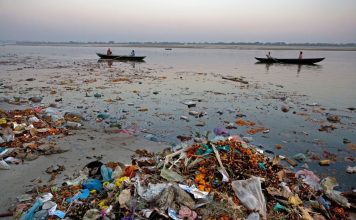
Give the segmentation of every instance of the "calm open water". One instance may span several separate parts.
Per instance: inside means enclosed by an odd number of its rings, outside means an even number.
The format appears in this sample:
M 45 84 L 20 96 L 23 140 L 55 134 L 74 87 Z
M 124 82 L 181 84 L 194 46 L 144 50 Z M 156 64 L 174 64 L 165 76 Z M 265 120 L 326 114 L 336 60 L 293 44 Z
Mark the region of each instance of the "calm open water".
M 161 76 L 168 76 L 165 81 L 125 85 L 122 85 L 123 97 L 138 105 L 146 107 L 151 111 L 127 115 L 126 120 L 141 121 L 140 127 L 154 133 L 160 140 L 172 143 L 177 143 L 176 135 L 191 135 L 198 131 L 202 133 L 223 126 L 227 122 L 234 122 L 237 112 L 244 114 L 246 120 L 254 121 L 270 130 L 269 134 L 256 133 L 251 143 L 279 154 L 291 157 L 297 153 L 304 153 L 309 149 L 324 159 L 327 151 L 337 156 L 336 162 L 327 167 L 320 167 L 317 161 L 309 162 L 309 168 L 321 175 L 335 176 L 344 190 L 355 187 L 355 174 L 349 174 L 345 172 L 347 166 L 355 166 L 355 162 L 345 161 L 346 156 L 355 158 L 355 152 L 342 143 L 344 138 L 356 143 L 355 127 L 356 129 L 355 112 L 346 108 L 356 107 L 356 51 L 304 51 L 304 57 L 325 57 L 326 59 L 316 65 L 306 66 L 275 64 L 269 65 L 256 63 L 255 57 L 264 57 L 268 51 L 258 50 L 202 49 L 175 49 L 168 51 L 161 48 L 124 48 L 116 47 L 112 49 L 114 54 L 129 54 L 131 49 L 135 49 L 137 55 L 146 55 L 146 63 L 113 63 L 113 67 L 130 71 L 143 70 Z M 74 62 L 97 63 L 96 52 L 105 52 L 107 48 L 101 47 L 11 46 L 1 46 L 0 51 L 0 77 L 9 73 L 12 66 L 1 62 L 16 57 L 24 63 L 16 63 L 16 67 L 35 66 L 39 63 L 45 63 L 42 69 L 51 64 L 72 66 Z M 193 110 L 208 112 L 200 119 L 191 118 L 189 123 L 178 119 L 182 115 L 188 115 L 186 106 L 182 104 L 183 100 L 201 99 Z M 338 115 L 341 119 L 341 124 L 336 124 L 337 129 L 328 133 L 318 131 L 321 122 L 326 120 L 325 113 Z M 294 50 L 271 50 L 272 56 L 283 58 L 298 57 L 299 51 Z M 221 79 L 221 76 L 245 77 L 251 86 L 247 89 L 238 83 Z M 104 106 L 111 115 L 119 115 L 122 110 L 133 111 L 128 107 L 117 106 Z M 238 128 L 230 133 L 250 136 L 246 132 L 247 128 Z M 143 95 L 138 99 L 131 94 L 133 89 L 140 90 Z M 290 112 L 284 113 L 279 109 L 283 104 L 291 107 Z M 202 127 L 194 126 L 202 120 L 207 124 Z M 284 145 L 281 150 L 274 149 L 276 144 Z M 104 62 L 100 68 L 111 69 Z M 152 91 L 157 91 L 160 95 L 152 96 Z M 307 113 L 302 117 L 297 113 Z M 321 106 L 310 107 L 316 103 Z M 322 108 L 323 114 L 317 112 Z

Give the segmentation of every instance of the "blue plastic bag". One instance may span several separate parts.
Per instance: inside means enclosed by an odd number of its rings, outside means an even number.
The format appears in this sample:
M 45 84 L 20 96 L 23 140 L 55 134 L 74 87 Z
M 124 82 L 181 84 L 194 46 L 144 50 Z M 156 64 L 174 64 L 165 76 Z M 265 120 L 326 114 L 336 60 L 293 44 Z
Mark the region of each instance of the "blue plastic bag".
M 94 189 L 94 190 L 99 191 L 102 189 L 102 185 L 100 180 L 96 179 L 88 179 L 84 181 L 82 185 L 84 189 L 88 189 L 90 191 Z
M 112 169 L 107 167 L 104 165 L 102 165 L 100 169 L 101 169 L 101 174 L 103 178 L 104 181 L 111 181 L 112 179 Z

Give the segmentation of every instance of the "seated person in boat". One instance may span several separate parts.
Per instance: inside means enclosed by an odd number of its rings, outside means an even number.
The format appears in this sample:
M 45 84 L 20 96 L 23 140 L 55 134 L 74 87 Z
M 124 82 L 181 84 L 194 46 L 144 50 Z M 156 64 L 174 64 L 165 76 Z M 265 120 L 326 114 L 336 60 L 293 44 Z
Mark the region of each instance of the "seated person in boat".
M 133 49 L 131 52 L 131 56 L 135 56 L 135 51 Z
M 269 51 L 267 55 L 266 53 L 267 58 L 269 59 L 273 59 L 270 54 L 270 53 Z
M 107 53 L 108 56 L 112 55 L 112 52 L 110 48 L 108 48 Z
M 299 54 L 299 59 L 303 59 L 303 52 L 301 50 Z

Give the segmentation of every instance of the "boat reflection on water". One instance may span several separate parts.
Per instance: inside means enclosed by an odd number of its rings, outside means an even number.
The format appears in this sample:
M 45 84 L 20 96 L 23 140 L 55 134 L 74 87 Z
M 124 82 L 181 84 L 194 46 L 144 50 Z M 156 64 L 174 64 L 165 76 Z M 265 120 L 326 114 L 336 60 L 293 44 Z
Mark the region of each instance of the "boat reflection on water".
M 107 63 L 107 64 L 109 68 L 113 66 L 114 63 L 125 63 L 130 64 L 134 69 L 136 64 L 137 63 L 145 63 L 145 61 L 143 60 L 137 60 L 133 61 L 125 60 L 109 59 L 98 59 L 98 63 Z
M 287 67 L 289 69 L 295 68 L 296 66 L 297 73 L 297 77 L 302 70 L 302 69 L 307 70 L 318 70 L 322 69 L 322 65 L 315 64 L 303 65 L 288 64 L 278 63 L 269 63 L 257 62 L 254 64 L 261 65 L 265 65 L 266 72 L 268 73 L 270 69 L 270 67 L 274 66 L 277 67 Z

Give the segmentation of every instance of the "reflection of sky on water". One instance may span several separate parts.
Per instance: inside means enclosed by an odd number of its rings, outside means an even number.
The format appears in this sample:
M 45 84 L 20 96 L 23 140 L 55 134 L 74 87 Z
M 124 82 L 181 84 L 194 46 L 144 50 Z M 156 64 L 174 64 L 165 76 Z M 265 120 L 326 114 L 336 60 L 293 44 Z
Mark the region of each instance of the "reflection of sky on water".
M 176 135 L 191 135 L 197 132 L 204 133 L 229 122 L 234 123 L 237 113 L 246 114 L 245 119 L 256 122 L 258 126 L 265 127 L 271 131 L 267 134 L 259 133 L 253 136 L 253 143 L 276 153 L 289 156 L 312 149 L 323 159 L 323 150 L 339 155 L 338 161 L 327 167 L 319 167 L 316 161 L 309 163 L 310 167 L 319 173 L 338 177 L 339 183 L 344 186 L 355 182 L 355 178 L 345 172 L 346 166 L 354 164 L 344 162 L 344 157 L 354 155 L 353 151 L 348 151 L 342 141 L 345 137 L 355 142 L 354 112 L 350 112 L 346 107 L 355 107 L 355 88 L 356 52 L 307 51 L 305 56 L 327 58 L 318 65 L 306 66 L 275 64 L 271 65 L 255 64 L 254 56 L 262 56 L 264 51 L 246 50 L 175 49 L 168 51 L 158 48 L 135 48 L 137 55 L 147 55 L 146 63 L 118 62 L 99 62 L 95 52 L 105 51 L 105 48 L 80 47 L 24 47 L 14 46 L 0 52 L 0 61 L 9 60 L 13 61 L 15 65 L 0 65 L 0 69 L 4 77 L 9 77 L 13 74 L 27 74 L 48 75 L 51 81 L 34 82 L 37 87 L 55 87 L 61 91 L 58 95 L 65 97 L 63 103 L 59 103 L 61 107 L 71 111 L 80 111 L 96 126 L 108 126 L 104 123 L 96 124 L 95 119 L 97 112 L 107 111 L 113 119 L 127 126 L 134 121 L 147 132 L 157 135 L 160 140 L 177 143 Z M 330 133 L 318 131 L 321 121 L 325 122 L 326 116 L 318 113 L 324 107 L 324 112 L 339 115 L 343 125 L 337 124 L 338 128 Z M 245 77 L 250 83 L 246 85 L 222 79 L 221 76 Z M 111 83 L 110 79 L 124 76 L 137 78 L 131 83 Z M 74 80 L 73 87 L 80 90 L 63 90 L 63 86 L 58 85 L 60 81 L 67 81 L 70 79 Z M 281 57 L 291 57 L 297 51 L 277 51 L 272 53 Z M 233 134 L 240 134 L 250 136 L 246 132 L 249 127 L 241 127 L 229 131 Z M 207 112 L 205 116 L 199 119 L 189 115 L 190 110 Z M 189 109 L 183 104 L 184 100 L 196 100 L 197 106 Z M 127 54 L 132 48 L 112 48 L 116 54 Z M 284 114 L 280 109 L 282 105 L 288 105 L 291 110 Z M 100 100 L 92 96 L 96 91 L 105 95 Z M 44 97 L 45 102 L 53 102 L 54 97 Z M 322 107 L 311 107 L 306 104 L 319 103 Z M 183 115 L 190 119 L 189 123 L 179 119 Z M 283 148 L 279 150 L 275 149 L 275 144 L 282 144 Z M 33 69 L 15 70 L 31 65 Z M 139 112 L 139 108 L 148 108 L 148 112 Z M 92 79 L 92 83 L 83 83 L 85 79 Z M 116 100 L 110 104 L 104 101 L 108 99 Z M 308 117 L 292 113 L 307 113 Z M 207 124 L 202 127 L 195 126 L 203 122 Z M 36 93 L 36 89 L 22 96 Z M 86 90 L 91 97 L 84 97 Z M 18 90 L 25 90 L 25 85 Z M 84 105 L 84 109 L 76 108 Z M 168 78 L 157 78 L 163 76 Z

